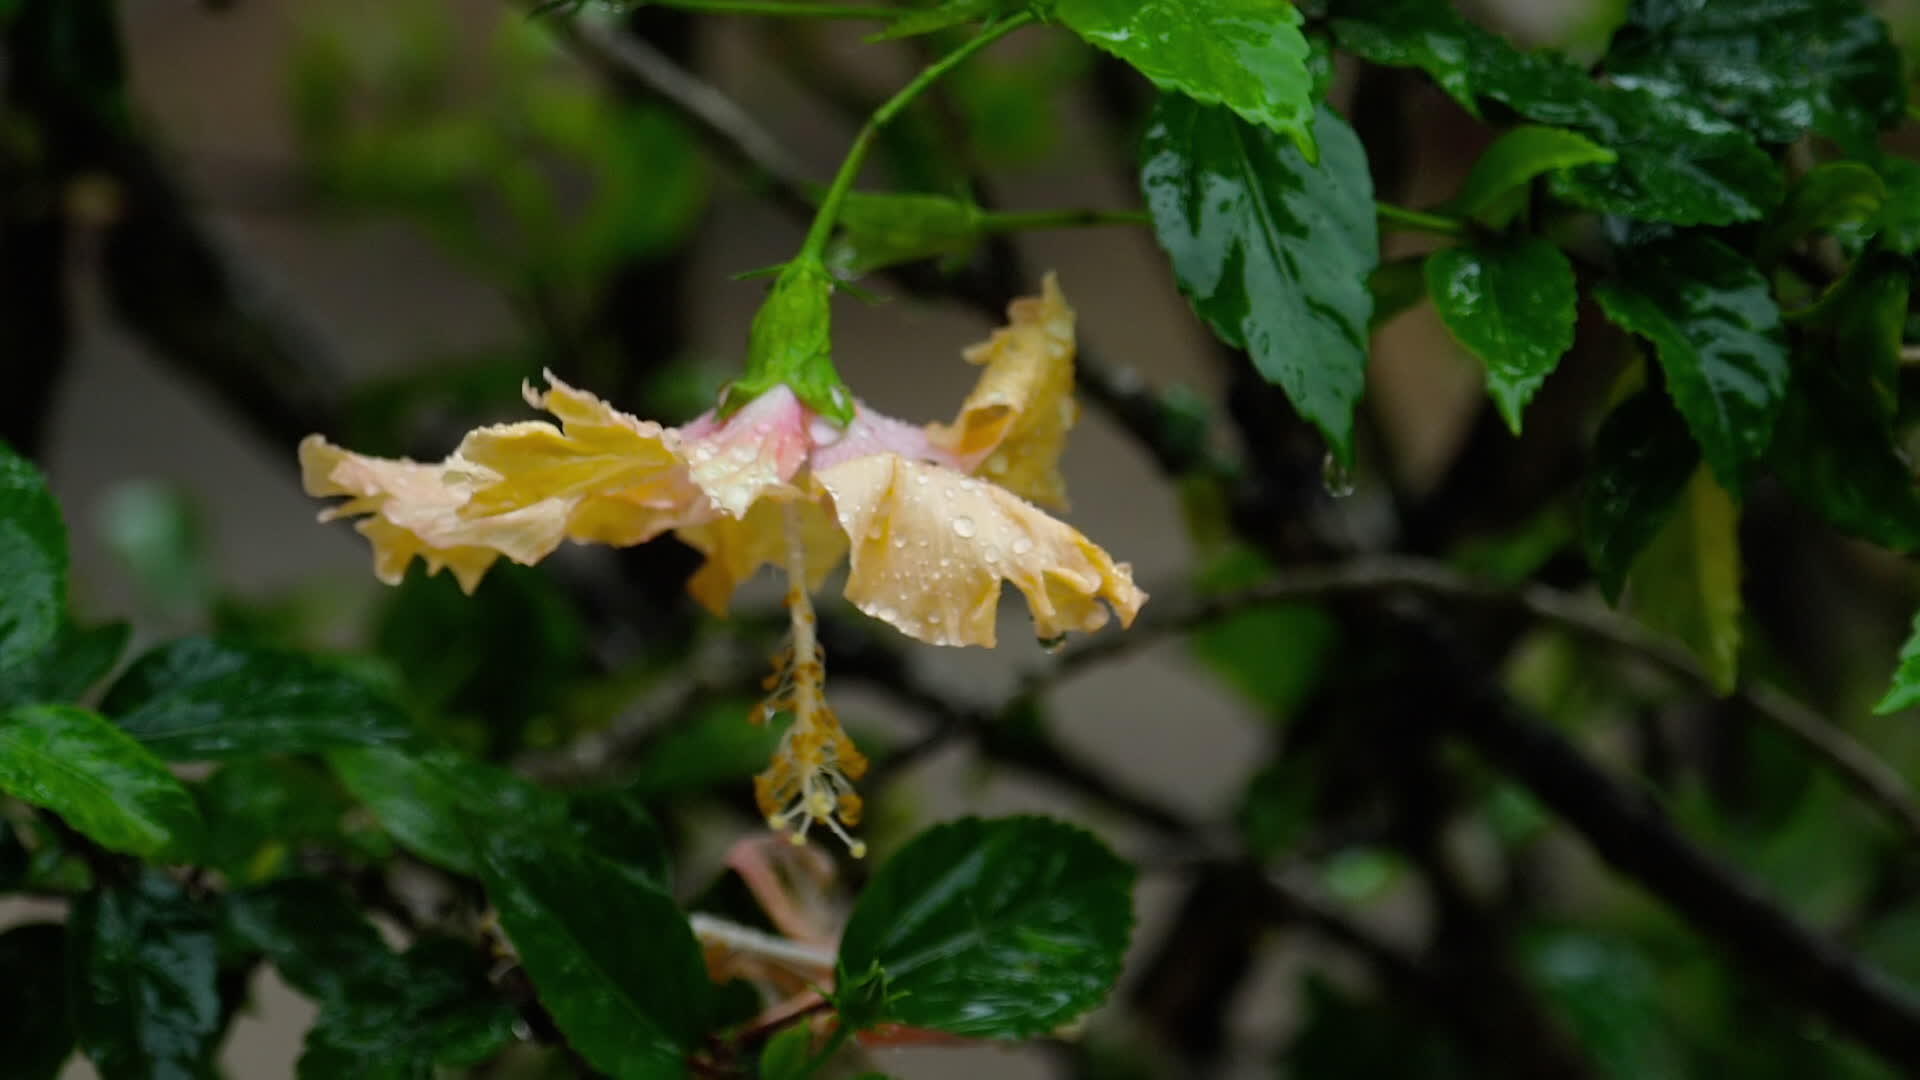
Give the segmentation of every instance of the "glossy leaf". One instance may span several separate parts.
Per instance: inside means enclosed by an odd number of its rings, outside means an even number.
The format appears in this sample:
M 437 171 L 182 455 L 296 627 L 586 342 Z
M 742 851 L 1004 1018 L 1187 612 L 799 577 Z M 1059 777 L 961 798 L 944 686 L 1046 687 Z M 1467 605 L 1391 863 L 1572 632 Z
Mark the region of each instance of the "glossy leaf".
M 159 754 L 173 760 L 195 760 L 267 752 L 310 752 L 338 746 L 398 743 L 413 737 L 406 715 L 386 693 L 360 677 L 308 655 L 206 638 L 186 638 L 163 645 L 141 656 L 112 686 L 101 705 L 123 728 Z
M 1741 634 L 1741 575 L 1737 506 L 1704 466 L 1693 473 L 1673 514 L 1636 560 L 1630 575 L 1631 607 L 1648 624 L 1675 637 L 1693 651 L 1722 694 L 1735 687 Z
M 1246 124 L 1231 113 L 1167 95 L 1156 106 L 1142 149 L 1142 182 L 1158 239 L 1170 256 L 1178 285 L 1222 340 L 1247 349 L 1261 375 L 1282 387 L 1300 414 L 1319 428 L 1342 461 L 1351 461 L 1353 410 L 1362 393 L 1372 299 L 1367 282 L 1379 259 L 1370 174 L 1358 138 L 1339 116 L 1323 107 L 1314 126 L 1322 157 L 1317 167 L 1270 132 Z
M 952 256 L 968 254 L 980 241 L 979 208 L 969 202 L 937 195 L 852 193 L 847 199 L 837 220 L 840 230 L 828 252 L 828 263 L 841 277 L 854 278 L 894 265 L 939 256 Z
M 1427 260 L 1428 292 L 1451 336 L 1485 364 L 1488 391 L 1509 429 L 1519 434 L 1525 406 L 1573 343 L 1578 294 L 1572 264 L 1552 243 L 1532 235 L 1511 241 L 1445 249 L 1432 253 Z
M 1887 198 L 1887 186 L 1876 171 L 1857 161 L 1825 162 L 1808 171 L 1795 185 L 1784 204 L 1778 209 L 1759 242 L 1757 257 L 1764 263 L 1772 263 L 1779 255 L 1813 231 L 1831 231 L 1841 226 L 1870 224 L 1880 216 Z
M 1505 227 L 1526 206 L 1526 196 L 1533 179 L 1582 165 L 1607 165 L 1617 160 L 1616 153 L 1570 130 L 1536 125 L 1524 125 L 1505 132 L 1481 154 L 1450 208 L 1496 229 Z
M 1780 200 L 1784 185 L 1777 167 L 1746 132 L 1720 119 L 1686 94 L 1630 85 L 1596 83 L 1583 68 L 1549 52 L 1526 52 L 1461 17 L 1448 0 L 1339 0 L 1331 10 L 1339 43 L 1376 64 L 1422 68 L 1471 109 L 1480 97 L 1495 99 L 1535 122 L 1575 130 L 1616 154 L 1613 164 L 1592 163 L 1551 173 L 1553 190 L 1561 197 L 1588 208 L 1645 220 L 1684 224 L 1724 224 L 1758 218 Z
M 288 983 L 321 1004 L 321 1014 L 309 1034 L 299 1066 L 300 1077 L 323 1080 L 339 1077 L 431 1078 L 435 1066 L 465 1066 L 492 1056 L 511 1040 L 516 1014 L 487 980 L 488 957 L 470 943 L 427 938 L 403 954 L 394 953 L 345 892 L 333 884 L 312 879 L 291 879 L 233 895 L 227 905 L 228 927 L 235 938 L 264 953 Z
M 76 1042 L 64 995 L 54 990 L 65 967 L 66 930 L 54 923 L 28 923 L 0 932 L 0 972 L 10 973 L 0 980 L 0 1045 L 5 1051 L 4 1074 L 16 1080 L 56 1080 Z
M 213 1078 L 213 1061 L 222 1024 L 217 937 L 211 916 L 164 873 L 147 869 L 132 883 L 100 889 L 77 901 L 71 918 L 67 960 L 67 993 L 80 1044 L 105 1080 L 128 1078 Z
M 131 627 L 123 621 L 84 627 L 65 621 L 54 638 L 27 660 L 0 671 L 0 706 L 35 703 L 70 703 L 79 699 L 116 665 L 131 635 Z
M 595 1068 L 621 1078 L 677 1077 L 684 1074 L 684 1057 L 703 1035 L 711 992 L 702 952 L 685 916 L 665 893 L 640 884 L 597 855 L 575 848 L 545 844 L 539 833 L 500 828 L 475 838 L 489 897 L 542 1001 L 572 1046 Z
M 1920 547 L 1920 496 L 1911 467 L 1896 447 L 1893 419 L 1897 405 L 1901 345 L 1912 279 L 1903 259 L 1885 254 L 1868 255 L 1821 303 L 1793 360 L 1793 375 L 1768 459 L 1771 470 L 1801 503 L 1816 510 L 1829 524 L 1843 532 L 1904 552 Z
M 341 782 L 367 807 L 397 842 L 429 861 L 461 874 L 477 874 L 481 863 L 472 848 L 467 816 L 557 830 L 565 828 L 565 802 L 560 795 L 540 788 L 504 770 L 449 750 L 435 749 L 416 753 L 384 748 L 336 751 L 328 757 Z
M 1088 832 L 1034 816 L 993 820 L 964 819 L 927 829 L 880 868 L 860 896 L 841 939 L 838 983 L 843 989 L 865 983 L 877 970 L 885 998 L 874 1018 L 977 1037 L 1021 1038 L 1045 1032 L 1084 1013 L 1106 996 L 1117 976 L 1131 931 L 1133 871 Z
M 1685 93 L 1710 104 L 1718 114 L 1771 142 L 1790 142 L 1811 129 L 1858 150 L 1870 145 L 1876 131 L 1899 118 L 1905 99 L 1900 60 L 1883 22 L 1856 0 L 1773 0 L 1764 4 L 1743 0 L 1638 0 L 1631 8 L 1627 24 L 1615 37 L 1605 62 L 1609 75 L 1672 93 Z
M 1608 600 L 1617 601 L 1633 562 L 1666 523 L 1701 458 L 1679 414 L 1659 388 L 1649 388 L 1624 401 L 1609 414 L 1596 436 L 1585 496 L 1583 535 L 1587 558 Z
M 1764 278 L 1750 262 L 1717 240 L 1695 235 L 1652 246 L 1623 256 L 1618 276 L 1595 289 L 1595 298 L 1612 322 L 1651 341 L 1673 399 L 1722 485 L 1737 497 L 1749 464 L 1766 452 L 1787 387 L 1789 365 L 1779 312 Z
M 64 616 L 67 587 L 66 533 L 58 507 L 37 467 L 0 442 L 0 580 L 7 584 L 0 592 L 0 670 L 25 661 L 54 638 Z
M 70 705 L 21 706 L 0 714 L 0 791 L 53 811 L 104 848 L 144 857 L 186 860 L 197 848 L 202 825 L 190 794 L 161 761 L 109 721 L 90 711 Z
M 1307 62 L 1310 49 L 1300 30 L 1301 15 L 1288 0 L 1057 0 L 1053 15 L 1092 44 L 1126 61 L 1165 91 L 1175 92 L 1202 104 L 1225 106 L 1250 124 L 1289 137 L 1307 161 L 1314 159 L 1319 138 Z

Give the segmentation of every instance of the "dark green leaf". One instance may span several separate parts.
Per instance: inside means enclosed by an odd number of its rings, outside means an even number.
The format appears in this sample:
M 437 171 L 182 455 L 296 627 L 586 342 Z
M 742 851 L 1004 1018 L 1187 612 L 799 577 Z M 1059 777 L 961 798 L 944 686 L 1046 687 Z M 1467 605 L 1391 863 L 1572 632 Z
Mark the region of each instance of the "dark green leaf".
M 69 621 L 63 623 L 54 639 L 25 661 L 0 671 L 0 706 L 34 703 L 70 703 L 81 697 L 117 663 L 131 635 L 131 627 L 125 622 L 114 622 L 82 627 Z
M 1637 558 L 1629 575 L 1630 606 L 1648 624 L 1675 637 L 1695 653 L 1721 693 L 1730 693 L 1736 682 L 1741 633 L 1740 551 L 1738 533 L 1738 507 L 1706 468 L 1695 469 L 1674 512 Z
M 1578 294 L 1572 264 L 1553 244 L 1535 235 L 1504 242 L 1445 249 L 1432 253 L 1427 260 L 1428 292 L 1451 335 L 1485 364 L 1489 394 L 1512 432 L 1519 434 L 1525 406 L 1573 343 Z
M 565 799 L 505 771 L 449 750 L 434 749 L 416 753 L 384 748 L 338 750 L 328 757 L 340 779 L 356 798 L 365 803 L 396 841 L 431 862 L 465 875 L 479 872 L 479 859 L 472 849 L 466 819 L 472 817 L 551 830 L 560 835 L 568 830 Z
M 1312 161 L 1321 135 L 1310 93 L 1313 81 L 1307 67 L 1309 48 L 1299 29 L 1301 15 L 1288 0 L 1058 0 L 1053 14 L 1089 42 L 1134 66 L 1163 90 L 1176 92 L 1203 104 L 1226 106 L 1251 125 L 1290 137 L 1305 160 Z
M 245 945 L 264 954 L 290 986 L 324 1004 L 347 1004 L 369 987 L 401 981 L 403 968 L 400 957 L 389 948 L 376 928 L 362 915 L 350 896 L 334 883 L 308 878 L 290 878 L 259 888 L 235 892 L 226 899 L 225 914 L 229 931 Z
M 206 828 L 200 859 L 208 866 L 221 871 L 235 886 L 259 883 L 286 873 L 299 851 L 309 846 L 338 851 L 350 849 L 343 822 L 352 806 L 341 789 L 326 772 L 304 761 L 260 757 L 229 762 L 194 789 Z
M 630 789 L 576 793 L 568 799 L 568 814 L 580 843 L 588 850 L 600 854 L 621 871 L 631 875 L 641 883 L 663 891 L 669 890 L 671 879 L 669 856 L 665 839 L 639 793 Z
M 190 794 L 161 761 L 106 719 L 90 711 L 69 705 L 22 706 L 0 714 L 0 791 L 60 814 L 68 823 L 106 848 L 145 857 L 185 860 L 197 849 L 202 825 Z
M 1757 258 L 1768 265 L 1812 231 L 1831 231 L 1840 226 L 1870 224 L 1879 217 L 1887 198 L 1886 184 L 1875 171 L 1857 161 L 1824 162 L 1808 172 L 1796 183 L 1787 200 L 1773 216 L 1758 246 Z
M 76 903 L 70 924 L 67 971 L 68 997 L 80 1044 L 105 1080 L 210 1078 L 222 1022 L 217 937 L 212 919 L 166 875 L 149 869 L 134 882 L 90 893 Z
M 1916 614 L 1911 634 L 1900 651 L 1898 665 L 1887 692 L 1874 707 L 1874 713 L 1882 715 L 1892 713 L 1920 703 L 1920 614 Z
M 1480 155 L 1457 197 L 1448 204 L 1453 211 L 1476 219 L 1493 228 L 1504 228 L 1526 205 L 1527 190 L 1536 177 L 1583 165 L 1608 165 L 1617 160 L 1616 153 L 1575 132 L 1546 126 L 1524 125 L 1505 132 Z
M 804 1022 L 785 1029 L 768 1041 L 761 1053 L 757 1073 L 759 1080 L 808 1080 L 810 1073 L 808 1066 L 812 1057 L 812 1028 Z
M 1693 234 L 1624 255 L 1618 276 L 1595 289 L 1595 298 L 1612 322 L 1651 341 L 1673 399 L 1722 485 L 1736 496 L 1742 489 L 1748 464 L 1766 452 L 1787 387 L 1789 363 L 1778 310 L 1765 279 L 1750 262 L 1717 240 Z
M 1617 601 L 1633 561 L 1665 524 L 1700 459 L 1683 420 L 1663 393 L 1650 387 L 1623 402 L 1610 413 L 1596 436 L 1585 498 L 1584 539 L 1588 560 L 1608 600 Z
M 0 442 L 0 580 L 7 584 L 0 592 L 0 670 L 24 661 L 54 638 L 64 615 L 67 587 L 66 535 L 60 512 L 38 469 Z
M 1905 100 L 1899 57 L 1881 20 L 1855 0 L 1639 0 L 1631 8 L 1627 25 L 1614 38 L 1606 63 L 1609 75 L 1671 93 L 1685 93 L 1709 104 L 1719 114 L 1770 142 L 1790 142 L 1812 129 L 1858 151 L 1871 145 L 1876 131 L 1900 117 Z
M 143 655 L 113 684 L 101 705 L 122 727 L 160 755 L 173 760 L 195 760 L 250 753 L 308 752 L 339 746 L 391 744 L 412 738 L 406 715 L 387 694 L 361 677 L 308 655 L 204 638 L 186 638 L 163 645 Z
M 1793 361 L 1793 376 L 1768 458 L 1772 471 L 1795 496 L 1839 530 L 1905 553 L 1920 546 L 1920 497 L 1912 470 L 1895 445 L 1892 422 L 1897 406 L 1901 337 L 1907 314 L 1912 277 L 1904 259 L 1882 253 L 1866 256 L 1820 303 Z
M 1110 992 L 1131 934 L 1133 870 L 1087 832 L 1039 817 L 1016 817 L 994 820 L 964 819 L 927 829 L 879 869 L 860 896 L 840 943 L 839 986 L 859 986 L 876 970 L 885 989 L 881 1015 L 871 1017 L 970 1036 L 1020 1038 L 1045 1032 L 1084 1013 Z
M 0 1044 L 5 1053 L 4 1074 L 14 1080 L 55 1080 L 74 1047 L 75 1037 L 63 994 L 57 991 L 59 973 L 65 969 L 66 931 L 61 925 L 47 923 L 18 925 L 0 934 L 0 990 Z
M 1423 68 L 1464 103 L 1487 96 L 1542 124 L 1574 128 L 1617 155 L 1613 164 L 1590 164 L 1552 172 L 1553 189 L 1564 198 L 1592 209 L 1644 220 L 1684 224 L 1723 224 L 1761 217 L 1782 195 L 1780 170 L 1744 131 L 1722 120 L 1685 95 L 1625 85 L 1601 85 L 1563 57 L 1543 52 L 1525 52 L 1460 17 L 1447 0 L 1341 0 L 1333 6 L 1333 25 L 1342 45 L 1375 63 Z
M 965 255 L 980 242 L 979 208 L 971 203 L 938 195 L 853 193 L 848 196 L 837 221 L 841 231 L 829 249 L 828 263 L 841 277 L 856 278 L 889 266 L 940 256 Z
M 1313 826 L 1312 812 L 1321 798 L 1323 762 L 1318 756 L 1292 752 L 1255 773 L 1242 796 L 1236 814 L 1236 821 L 1249 851 L 1264 860 L 1278 860 L 1294 854 Z
M 1223 341 L 1246 348 L 1263 376 L 1281 386 L 1300 413 L 1320 429 L 1341 460 L 1351 462 L 1353 412 L 1363 387 L 1372 299 L 1367 280 L 1378 262 L 1378 241 L 1370 175 L 1359 139 L 1337 115 L 1323 107 L 1314 126 L 1322 157 L 1317 167 L 1269 131 L 1248 125 L 1224 109 L 1203 107 L 1176 95 L 1163 95 L 1155 110 L 1142 150 L 1142 182 L 1158 239 L 1169 254 L 1179 286 Z
M 711 992 L 702 953 L 685 916 L 665 893 L 642 885 L 599 856 L 567 846 L 553 847 L 539 833 L 484 826 L 484 839 L 476 838 L 488 894 L 543 1003 L 575 1049 L 596 1068 L 622 1078 L 677 1077 L 684 1074 L 684 1057 L 702 1036 Z

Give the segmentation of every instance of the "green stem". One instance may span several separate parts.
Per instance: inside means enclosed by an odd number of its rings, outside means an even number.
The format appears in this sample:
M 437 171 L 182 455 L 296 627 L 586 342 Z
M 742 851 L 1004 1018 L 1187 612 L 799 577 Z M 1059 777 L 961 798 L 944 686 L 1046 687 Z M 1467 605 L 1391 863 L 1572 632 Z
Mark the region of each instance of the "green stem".
M 803 1065 L 799 1075 L 803 1077 L 810 1077 L 829 1062 L 831 1058 L 845 1043 L 853 1033 L 851 1026 L 842 1019 L 836 1025 L 833 1032 L 820 1052 L 814 1055 Z
M 982 232 L 999 233 L 1027 230 L 1122 225 L 1143 225 L 1152 223 L 1149 215 L 1143 210 L 1066 209 L 1017 212 L 983 211 L 975 219 Z
M 1466 228 L 1465 223 L 1458 218 L 1412 210 L 1384 202 L 1376 202 L 1376 211 L 1379 221 L 1387 227 L 1452 236 L 1462 235 Z
M 857 135 L 822 201 L 796 260 L 822 259 L 842 204 L 853 185 L 879 132 L 914 99 L 942 76 L 975 54 L 1014 31 L 1035 21 L 1032 12 L 1022 12 L 985 28 L 975 37 L 921 71 L 914 79 L 875 110 Z
M 803 0 L 649 0 L 653 6 L 701 13 L 800 18 L 892 21 L 919 9 L 883 5 L 816 3 Z

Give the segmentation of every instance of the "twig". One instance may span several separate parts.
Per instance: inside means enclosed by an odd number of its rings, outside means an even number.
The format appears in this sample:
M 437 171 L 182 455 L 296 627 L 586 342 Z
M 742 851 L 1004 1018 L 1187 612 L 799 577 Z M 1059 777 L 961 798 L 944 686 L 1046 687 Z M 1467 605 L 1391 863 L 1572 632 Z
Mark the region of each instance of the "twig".
M 1027 692 L 1040 692 L 1083 669 L 1144 646 L 1164 634 L 1182 632 L 1249 608 L 1350 595 L 1406 593 L 1513 609 L 1645 659 L 1675 677 L 1718 695 L 1712 677 L 1685 649 L 1606 607 L 1537 583 L 1516 588 L 1466 575 L 1436 561 L 1379 555 L 1331 565 L 1288 569 L 1262 584 L 1244 591 L 1177 604 L 1159 599 L 1128 634 L 1103 637 L 1064 655 L 1057 663 L 1029 677 Z M 1903 777 L 1852 736 L 1780 690 L 1748 682 L 1735 689 L 1735 697 L 1758 716 L 1790 736 L 1916 842 L 1920 842 L 1920 805 Z

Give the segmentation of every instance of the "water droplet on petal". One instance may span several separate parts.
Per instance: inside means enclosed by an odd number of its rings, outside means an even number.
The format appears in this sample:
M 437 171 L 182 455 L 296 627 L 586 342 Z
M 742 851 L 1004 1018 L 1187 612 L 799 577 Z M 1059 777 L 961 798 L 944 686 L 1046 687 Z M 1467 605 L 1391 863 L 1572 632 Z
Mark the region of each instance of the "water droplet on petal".
M 896 537 L 893 542 L 893 545 L 896 550 L 904 550 L 907 545 L 906 539 L 902 537 Z
M 1344 498 L 1353 494 L 1355 489 L 1355 483 L 1351 470 L 1339 461 L 1333 452 L 1329 450 L 1323 459 L 1322 468 L 1322 483 L 1324 489 L 1331 498 Z
M 950 524 L 954 533 L 962 539 L 972 538 L 976 532 L 975 522 L 968 516 L 960 516 L 953 519 Z
M 743 465 L 752 463 L 757 456 L 756 448 L 748 444 L 742 444 L 734 447 L 731 452 L 731 456 L 734 461 Z
M 839 441 L 847 434 L 847 430 L 834 425 L 831 421 L 821 417 L 816 417 L 809 423 L 808 434 L 811 441 L 816 447 L 831 446 Z
M 923 472 L 915 474 L 915 483 L 921 486 L 926 486 L 932 478 L 927 474 Z
M 1025 555 L 1032 551 L 1034 545 L 1032 539 L 1025 537 L 1019 537 L 1014 540 L 1011 546 L 1012 553 L 1017 557 Z

